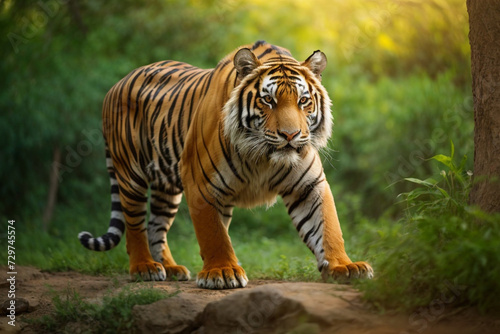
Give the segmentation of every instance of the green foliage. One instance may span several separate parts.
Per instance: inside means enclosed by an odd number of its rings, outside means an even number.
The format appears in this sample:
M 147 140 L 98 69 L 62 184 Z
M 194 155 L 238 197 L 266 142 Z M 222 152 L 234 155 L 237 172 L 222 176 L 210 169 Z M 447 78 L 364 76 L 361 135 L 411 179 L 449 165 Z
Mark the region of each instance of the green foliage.
M 327 176 L 334 188 L 334 195 L 345 207 L 338 210 L 341 214 L 348 212 L 348 221 L 360 221 L 364 215 L 374 219 L 385 213 L 398 217 L 400 208 L 392 206 L 397 194 L 409 191 L 411 184 L 396 182 L 408 177 L 423 178 L 433 172 L 431 168 L 424 159 L 448 149 L 449 138 L 455 138 L 456 144 L 466 152 L 473 152 L 473 122 L 472 99 L 470 90 L 451 85 L 455 77 L 450 73 L 444 73 L 433 80 L 427 76 L 413 75 L 403 78 L 381 78 L 373 82 L 366 77 L 351 78 L 348 72 L 344 75 L 324 79 L 326 85 L 331 87 L 333 103 L 334 131 L 330 145 L 330 152 L 326 152 L 330 157 L 324 164 Z M 467 161 L 467 168 L 471 169 L 471 163 Z
M 500 216 L 485 214 L 467 204 L 468 194 L 471 184 L 470 172 L 465 171 L 465 157 L 457 164 L 454 158 L 454 148 L 453 143 L 450 156 L 438 155 L 431 158 L 445 168 L 438 173 L 436 177 L 424 180 L 412 178 L 406 180 L 420 187 L 401 195 L 407 205 L 406 215 L 397 225 L 380 225 L 380 239 L 372 246 L 377 252 L 374 256 L 377 276 L 372 282 L 365 282 L 360 285 L 365 292 L 365 298 L 383 307 L 411 310 L 418 306 L 424 306 L 436 301 L 446 304 L 450 298 L 442 297 L 452 291 L 454 295 L 453 300 L 477 306 L 484 311 L 500 307 L 497 296 L 500 292 L 497 282 L 500 278 L 500 273 L 497 269 L 500 246 L 496 241 L 500 236 Z
M 31 321 L 37 328 L 37 332 L 46 332 L 51 333 L 58 332 L 69 332 L 71 323 L 78 323 L 79 327 L 89 325 L 84 331 L 90 333 L 135 333 L 133 319 L 131 313 L 133 306 L 150 304 L 160 300 L 174 296 L 177 293 L 169 294 L 162 290 L 149 287 L 141 287 L 137 289 L 124 288 L 119 293 L 114 295 L 110 293 L 102 299 L 102 303 L 95 304 L 84 300 L 75 290 L 68 288 L 65 294 L 62 295 L 54 293 L 52 300 L 54 307 L 53 313 Z

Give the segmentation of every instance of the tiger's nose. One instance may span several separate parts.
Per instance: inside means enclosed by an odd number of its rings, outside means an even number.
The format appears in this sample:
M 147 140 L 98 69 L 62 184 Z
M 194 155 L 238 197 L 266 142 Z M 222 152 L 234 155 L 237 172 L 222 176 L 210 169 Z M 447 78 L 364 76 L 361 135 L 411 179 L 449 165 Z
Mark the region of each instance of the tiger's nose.
M 283 131 L 277 130 L 278 135 L 284 138 L 289 142 L 291 141 L 300 134 L 301 130 L 297 130 L 293 132 Z

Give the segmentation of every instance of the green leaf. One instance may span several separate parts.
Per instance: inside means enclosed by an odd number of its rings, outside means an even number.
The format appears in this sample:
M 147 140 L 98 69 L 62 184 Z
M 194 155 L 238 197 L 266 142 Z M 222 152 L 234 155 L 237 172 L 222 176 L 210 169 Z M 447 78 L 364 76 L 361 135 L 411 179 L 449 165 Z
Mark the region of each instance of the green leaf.
M 427 187 L 434 187 L 435 184 L 432 183 L 426 180 L 422 180 L 414 178 L 405 178 L 405 180 L 410 182 L 426 186 Z
M 452 140 L 450 140 L 451 148 L 451 154 L 450 159 L 453 160 L 454 156 L 455 148 L 454 150 L 454 145 Z
M 440 162 L 452 170 L 454 170 L 455 169 L 452 161 L 452 157 L 446 156 L 442 154 L 440 154 L 429 158 L 437 161 Z
M 461 161 L 459 167 L 459 171 L 457 172 L 461 172 L 464 168 L 467 161 L 467 155 L 464 155 Z
M 441 192 L 441 194 L 447 198 L 450 198 L 450 196 L 447 191 L 440 187 L 436 187 L 438 186 L 435 187 Z

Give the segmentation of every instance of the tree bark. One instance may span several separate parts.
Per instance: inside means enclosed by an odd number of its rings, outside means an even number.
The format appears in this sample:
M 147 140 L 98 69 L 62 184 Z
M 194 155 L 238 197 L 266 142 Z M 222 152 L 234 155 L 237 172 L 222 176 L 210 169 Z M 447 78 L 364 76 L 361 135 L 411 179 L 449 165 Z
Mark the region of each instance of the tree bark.
M 51 166 L 49 186 L 49 191 L 46 205 L 43 217 L 43 227 L 46 232 L 50 222 L 52 218 L 54 209 L 56 204 L 59 182 L 59 167 L 57 167 L 61 165 L 61 153 L 59 147 L 55 146 L 53 154 L 53 162 Z
M 471 204 L 477 205 L 486 212 L 500 212 L 500 0 L 467 0 L 470 27 L 469 38 L 471 49 L 471 57 L 472 89 L 474 101 L 474 119 L 475 123 L 474 138 L 475 149 L 474 156 L 474 184 L 470 196 Z

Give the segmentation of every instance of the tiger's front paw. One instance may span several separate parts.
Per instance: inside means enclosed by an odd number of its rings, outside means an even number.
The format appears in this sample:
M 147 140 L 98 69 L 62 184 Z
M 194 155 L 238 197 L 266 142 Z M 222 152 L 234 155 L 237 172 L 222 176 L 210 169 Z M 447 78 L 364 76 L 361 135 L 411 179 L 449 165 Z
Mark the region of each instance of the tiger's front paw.
M 223 289 L 242 288 L 246 286 L 248 282 L 248 279 L 244 270 L 242 267 L 235 265 L 237 266 L 231 266 L 218 268 L 214 268 L 207 270 L 203 270 L 198 273 L 197 278 L 197 286 L 201 288 L 212 289 Z
M 184 266 L 180 265 L 166 265 L 164 264 L 165 271 L 166 273 L 166 277 L 169 279 L 181 281 L 186 281 L 190 279 L 190 273 L 188 269 Z
M 162 264 L 152 261 L 147 262 L 130 264 L 130 270 L 129 270 L 132 280 L 139 278 L 145 281 L 164 281 L 166 278 L 166 273 L 164 268 Z
M 372 267 L 368 263 L 361 261 L 347 264 L 339 265 L 331 265 L 328 261 L 324 261 L 322 266 L 321 273 L 323 280 L 326 281 L 331 277 L 336 281 L 341 282 L 346 282 L 352 279 L 369 279 L 373 278 L 374 273 Z

